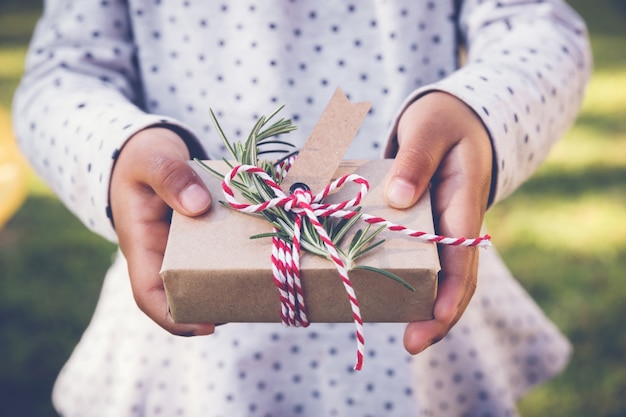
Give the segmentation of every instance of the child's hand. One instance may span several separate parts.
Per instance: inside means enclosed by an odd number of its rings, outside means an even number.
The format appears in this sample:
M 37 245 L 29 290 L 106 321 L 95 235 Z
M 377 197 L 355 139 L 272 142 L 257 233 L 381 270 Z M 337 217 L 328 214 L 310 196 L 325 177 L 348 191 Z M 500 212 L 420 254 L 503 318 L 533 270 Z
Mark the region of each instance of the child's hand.
M 214 330 L 214 324 L 174 324 L 169 315 L 162 279 L 159 275 L 169 230 L 172 209 L 188 216 L 196 216 L 206 211 L 211 203 L 211 197 L 199 177 L 187 164 L 190 156 L 186 146 L 179 136 L 166 128 L 149 128 L 134 135 L 121 150 L 112 175 L 110 190 L 111 207 L 120 247 L 127 260 L 133 294 L 140 309 L 161 326 L 173 334 L 186 335 L 212 334 Z
M 386 198 L 391 206 L 403 208 L 413 205 L 421 194 L 427 191 L 430 182 L 436 233 L 452 237 L 478 237 L 490 194 L 492 171 L 492 148 L 489 136 L 480 119 L 470 108 L 457 98 L 442 92 L 433 92 L 412 103 L 402 115 L 398 127 L 398 149 L 388 149 L 388 157 L 395 156 L 395 161 L 389 173 L 386 191 Z M 439 290 L 434 309 L 434 320 L 411 323 L 407 326 L 404 337 L 404 345 L 408 352 L 416 354 L 442 338 L 458 320 L 467 306 L 476 288 L 478 248 L 443 246 L 439 248 L 442 271 L 439 276 Z

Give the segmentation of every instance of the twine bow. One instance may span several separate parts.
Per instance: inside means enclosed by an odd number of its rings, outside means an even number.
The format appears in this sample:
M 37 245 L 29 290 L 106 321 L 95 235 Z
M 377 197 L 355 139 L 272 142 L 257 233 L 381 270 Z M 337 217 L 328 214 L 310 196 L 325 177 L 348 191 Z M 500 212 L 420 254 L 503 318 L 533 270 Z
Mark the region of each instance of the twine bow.
M 369 215 L 355 210 L 369 190 L 369 182 L 364 178 L 355 174 L 346 175 L 335 180 L 326 186 L 321 192 L 314 196 L 305 184 L 296 183 L 291 187 L 290 194 L 286 194 L 270 175 L 261 168 L 253 165 L 241 165 L 233 168 L 224 178 L 222 185 L 224 196 L 233 209 L 246 213 L 257 213 L 278 207 L 294 215 L 294 227 L 289 241 L 279 238 L 276 228 L 273 233 L 271 258 L 274 282 L 279 291 L 281 303 L 281 319 L 284 324 L 290 326 L 305 327 L 309 325 L 300 278 L 301 229 L 305 218 L 312 225 L 323 243 L 329 258 L 334 264 L 348 296 L 356 329 L 357 355 L 355 369 L 360 370 L 363 364 L 364 350 L 363 323 L 357 298 L 351 283 L 345 263 L 319 219 L 329 217 L 348 219 L 360 214 L 362 220 L 369 224 L 382 226 L 391 231 L 399 232 L 422 241 L 458 246 L 490 246 L 490 236 L 487 235 L 472 239 L 447 237 L 414 230 L 390 222 L 381 217 Z M 274 197 L 257 204 L 245 204 L 237 200 L 230 185 L 232 180 L 242 173 L 258 176 L 274 193 Z M 360 189 L 354 198 L 335 204 L 327 204 L 322 201 L 330 194 L 347 183 L 359 184 Z

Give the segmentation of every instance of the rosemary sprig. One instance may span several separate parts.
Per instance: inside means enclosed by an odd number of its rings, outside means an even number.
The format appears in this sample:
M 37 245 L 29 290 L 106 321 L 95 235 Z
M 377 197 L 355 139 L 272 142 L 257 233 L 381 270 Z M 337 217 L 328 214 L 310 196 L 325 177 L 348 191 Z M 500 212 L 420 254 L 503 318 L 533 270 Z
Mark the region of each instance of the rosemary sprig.
M 294 155 L 297 151 L 288 151 L 295 146 L 287 141 L 280 140 L 279 136 L 297 129 L 290 119 L 281 119 L 271 122 L 284 106 L 281 106 L 268 116 L 261 116 L 253 127 L 245 142 L 229 142 L 214 113 L 210 109 L 210 118 L 230 155 L 237 165 L 251 165 L 260 167 L 280 185 L 283 174 L 279 174 L 276 168 L 277 163 L 258 158 L 261 154 L 278 153 L 285 154 L 280 162 Z M 363 229 L 359 229 L 353 236 L 345 251 L 340 247 L 344 239 L 361 217 L 360 213 L 348 219 L 324 218 L 321 223 L 342 257 L 346 266 L 350 270 L 360 269 L 375 272 L 394 280 L 414 292 L 414 287 L 397 275 L 379 268 L 356 264 L 357 259 L 384 243 L 383 239 L 376 239 L 384 227 L 373 229 L 369 224 Z M 274 197 L 270 187 L 256 176 L 241 173 L 231 183 L 251 204 L 258 204 Z M 276 233 L 267 233 L 250 236 L 254 239 L 278 236 L 287 241 L 291 241 L 295 225 L 293 215 L 279 208 L 271 208 L 260 213 L 275 227 Z M 330 258 L 323 243 L 310 221 L 304 218 L 301 234 L 301 246 L 303 250 L 322 257 Z M 222 180 L 225 174 L 219 172 L 198 159 L 194 161 L 218 179 Z M 224 159 L 229 168 L 234 168 L 232 163 Z M 220 201 L 224 205 L 228 206 L 226 202 Z

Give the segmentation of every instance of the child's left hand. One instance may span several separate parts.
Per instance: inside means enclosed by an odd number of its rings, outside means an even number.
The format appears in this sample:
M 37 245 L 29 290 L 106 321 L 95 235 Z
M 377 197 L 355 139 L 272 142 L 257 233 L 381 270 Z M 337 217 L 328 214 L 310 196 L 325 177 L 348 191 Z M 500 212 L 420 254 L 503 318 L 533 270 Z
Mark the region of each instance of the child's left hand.
M 464 103 L 455 97 L 444 92 L 432 92 L 413 102 L 400 118 L 397 135 L 398 143 L 397 149 L 388 148 L 386 157 L 396 157 L 388 176 L 386 196 L 389 205 L 399 208 L 410 207 L 431 185 L 431 192 L 436 233 L 453 237 L 478 237 L 490 194 L 492 178 L 492 147 L 489 135 L 480 118 Z M 439 289 L 434 308 L 434 318 L 428 321 L 409 323 L 405 331 L 404 346 L 409 353 L 416 354 L 443 338 L 464 312 L 475 290 L 477 282 L 478 249 L 474 247 L 458 247 L 441 245 L 439 249 L 442 270 L 439 275 Z
M 188 216 L 197 216 L 207 211 L 211 203 L 210 194 L 199 177 L 187 163 L 190 157 L 188 148 L 182 138 L 168 128 L 149 127 L 133 135 L 126 143 L 120 152 L 113 170 L 110 188 L 111 209 L 120 248 L 126 259 L 133 295 L 138 306 L 147 316 L 172 334 L 183 335 L 205 335 L 213 333 L 214 325 L 209 323 L 187 324 L 175 323 L 170 316 L 162 279 L 159 274 L 169 233 L 172 209 Z

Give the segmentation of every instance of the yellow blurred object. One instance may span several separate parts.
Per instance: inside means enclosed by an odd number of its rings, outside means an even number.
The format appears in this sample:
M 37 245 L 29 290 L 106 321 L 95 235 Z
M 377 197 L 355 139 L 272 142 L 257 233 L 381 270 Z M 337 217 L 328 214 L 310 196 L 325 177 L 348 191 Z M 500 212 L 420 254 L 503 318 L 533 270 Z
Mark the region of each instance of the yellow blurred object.
M 23 203 L 27 194 L 27 187 L 26 162 L 18 151 L 12 131 L 9 113 L 4 108 L 0 107 L 0 229 L 4 225 Z

